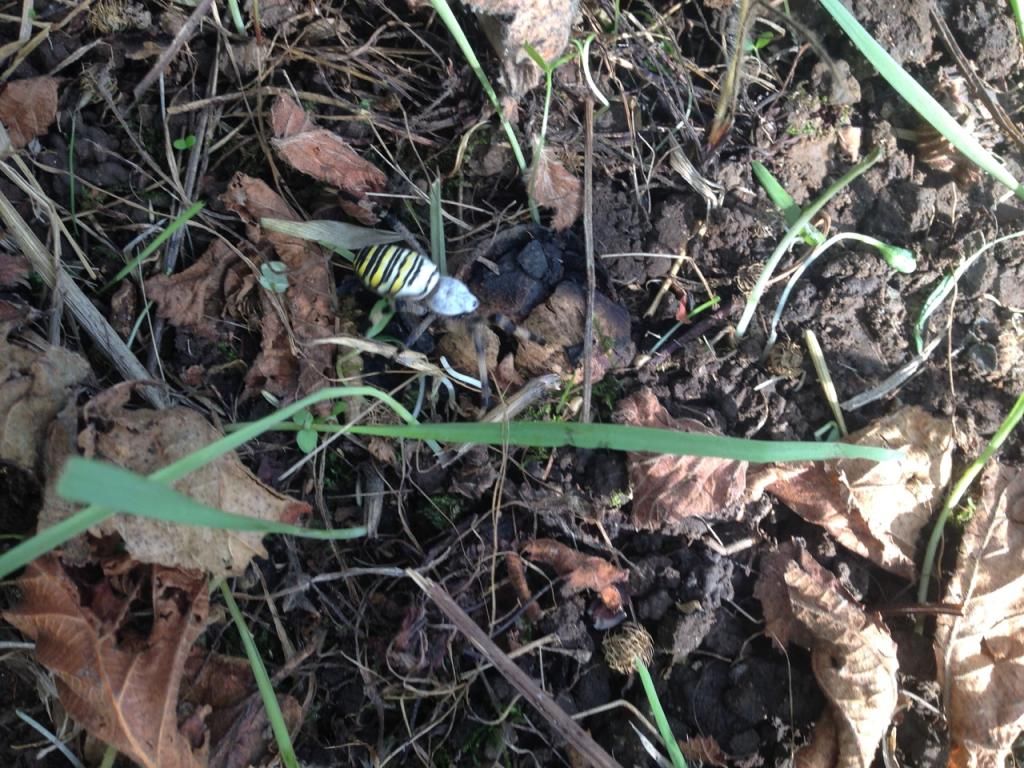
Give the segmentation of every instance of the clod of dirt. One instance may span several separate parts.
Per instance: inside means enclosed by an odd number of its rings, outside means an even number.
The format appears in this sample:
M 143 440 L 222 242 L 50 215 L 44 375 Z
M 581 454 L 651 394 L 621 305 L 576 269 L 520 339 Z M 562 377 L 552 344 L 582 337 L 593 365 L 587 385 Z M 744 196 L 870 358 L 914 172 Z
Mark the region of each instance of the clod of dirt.
M 929 16 L 930 0 L 913 0 L 897 5 L 886 0 L 856 0 L 850 4 L 852 12 L 886 51 L 901 65 L 915 64 L 922 65 L 931 60 L 934 37 L 934 32 Z
M 747 462 L 710 457 L 685 457 L 638 453 L 628 453 L 630 479 L 633 489 L 633 521 L 637 528 L 671 531 L 678 531 L 683 519 L 695 517 L 716 520 L 739 520 L 743 512 L 742 499 L 746 489 Z M 619 403 L 615 416 L 618 422 L 634 426 L 662 428 L 711 435 L 711 430 L 696 420 L 673 418 L 650 390 L 643 388 Z
M 220 438 L 221 434 L 194 411 L 187 408 L 173 408 L 157 411 L 143 409 L 129 410 L 126 406 L 131 393 L 131 385 L 119 385 L 97 396 L 82 409 L 86 424 L 76 441 L 84 456 L 106 460 L 141 474 L 149 474 Z M 101 523 L 91 532 L 95 535 L 119 534 L 133 557 L 138 561 L 200 570 L 223 576 L 241 574 L 254 556 L 266 557 L 260 533 L 194 527 L 120 514 Z M 295 523 L 309 512 L 309 506 L 265 487 L 232 452 L 207 464 L 174 483 L 172 487 L 199 502 L 224 511 L 260 519 Z M 66 505 L 60 502 L 52 488 L 48 486 L 46 503 L 40 517 L 40 528 L 56 524 L 67 514 Z M 64 457 L 52 456 L 48 473 L 55 478 Z
M 41 469 L 42 449 L 50 423 L 73 397 L 76 389 L 92 377 L 92 371 L 87 361 L 79 355 L 63 348 L 51 346 L 33 334 L 25 335 L 20 343 L 10 339 L 14 324 L 0 324 L 0 460 L 13 463 L 23 470 L 36 475 Z
M 992 463 L 984 472 L 982 500 L 963 535 L 955 572 L 946 591 L 945 602 L 963 604 L 963 616 L 941 615 L 937 620 L 935 647 L 939 680 L 942 685 L 952 741 L 950 768 L 1004 764 L 1013 742 L 1024 727 L 1021 693 L 1024 688 L 1024 644 L 1024 562 L 1020 556 L 1024 548 L 1024 471 Z
M 209 605 L 207 581 L 203 574 L 158 566 L 131 569 L 93 584 L 82 583 L 51 554 L 31 562 L 18 582 L 24 598 L 17 608 L 4 614 L 4 618 L 36 642 L 36 659 L 53 673 L 63 707 L 96 738 L 112 746 L 145 768 L 205 768 L 207 764 L 206 736 L 201 713 L 182 724 L 178 723 L 177 700 L 186 656 L 205 626 Z M 136 621 L 139 600 L 153 619 L 151 625 L 143 626 Z M 142 591 L 149 581 L 151 594 Z
M 512 99 L 518 99 L 540 82 L 541 73 L 526 51 L 525 46 L 530 44 L 543 61 L 553 63 L 565 49 L 578 8 L 578 0 L 464 0 L 465 4 L 477 13 L 484 31 L 501 60 L 507 89 Z
M 553 209 L 555 213 L 552 223 L 552 228 L 557 231 L 565 230 L 575 222 L 581 211 L 581 182 L 567 170 L 562 163 L 556 160 L 550 148 L 544 148 L 534 164 L 529 185 L 530 195 L 538 205 Z
M 823 732 L 834 725 L 834 742 L 837 748 L 836 766 L 867 768 L 872 764 L 878 746 L 890 723 L 897 705 L 898 691 L 896 676 L 898 669 L 896 645 L 881 621 L 867 615 L 832 575 L 798 548 L 782 547 L 763 558 L 760 578 L 754 593 L 761 599 L 769 631 L 782 646 L 786 637 L 811 650 L 813 672 L 830 702 L 832 722 L 822 721 Z M 820 753 L 827 736 L 818 736 L 810 748 Z
M 552 539 L 536 539 L 527 543 L 523 548 L 523 553 L 531 559 L 552 566 L 556 572 L 566 579 L 561 589 L 564 595 L 576 594 L 584 590 L 591 590 L 597 592 L 604 606 L 614 614 L 622 613 L 622 594 L 615 585 L 629 581 L 629 571 L 617 568 L 602 558 L 584 554 Z
M 7 130 L 12 147 L 17 150 L 25 147 L 31 140 L 46 133 L 55 120 L 58 106 L 58 79 L 46 75 L 9 82 L 0 92 L 0 122 Z
M 284 160 L 295 169 L 327 183 L 357 198 L 362 198 L 369 192 L 381 192 L 387 183 L 386 175 L 372 164 L 360 157 L 339 135 L 316 126 L 301 106 L 288 96 L 279 96 L 272 106 L 271 121 L 275 136 L 272 143 Z
M 516 368 L 530 376 L 552 373 L 563 375 L 572 373 L 577 381 L 582 380 L 582 362 L 584 322 L 586 311 L 586 298 L 583 288 L 575 283 L 563 281 L 547 301 L 534 309 L 523 325 L 535 335 L 545 340 L 544 344 L 528 340 L 521 341 L 515 358 Z M 595 292 L 594 311 L 593 382 L 599 382 L 608 371 L 627 366 L 635 354 L 635 348 L 631 336 L 631 323 L 628 311 L 599 292 Z
M 952 428 L 947 420 L 934 418 L 922 409 L 915 406 L 905 408 L 849 436 L 847 442 L 905 450 L 899 458 L 884 462 L 845 459 L 794 467 L 775 467 L 760 471 L 752 486 L 767 482 L 765 489 L 806 520 L 823 527 L 843 545 L 888 570 L 911 580 L 917 571 L 914 558 L 922 529 L 930 520 L 935 503 L 950 478 L 952 466 Z
M 961 46 L 965 55 L 984 79 L 990 82 L 1010 76 L 1020 63 L 1021 49 L 1013 21 L 1005 9 L 975 0 L 974 2 L 960 2 L 951 7 L 952 14 L 951 26 L 957 34 L 957 41 Z
M 560 238 L 552 237 L 541 228 L 514 227 L 499 235 L 482 257 L 494 265 L 493 269 L 477 264 L 473 266 L 468 282 L 471 288 L 488 312 L 499 312 L 518 321 L 522 320 L 549 296 L 564 276 L 566 254 Z

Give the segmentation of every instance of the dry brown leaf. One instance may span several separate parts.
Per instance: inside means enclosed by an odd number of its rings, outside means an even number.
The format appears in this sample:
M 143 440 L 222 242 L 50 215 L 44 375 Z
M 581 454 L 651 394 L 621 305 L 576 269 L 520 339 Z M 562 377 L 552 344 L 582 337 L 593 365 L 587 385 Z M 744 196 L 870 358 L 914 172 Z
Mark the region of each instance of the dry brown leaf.
M 939 680 L 943 689 L 953 748 L 949 765 L 958 768 L 1003 766 L 1013 742 L 1024 727 L 1024 546 L 1024 472 L 993 463 L 984 472 L 982 500 L 963 534 L 956 570 L 948 586 L 944 602 L 963 604 L 963 616 L 940 615 L 937 619 L 935 647 Z
M 555 159 L 550 149 L 545 148 L 536 161 L 529 184 L 529 191 L 532 199 L 539 205 L 553 209 L 555 213 L 551 227 L 556 230 L 564 230 L 573 225 L 581 212 L 581 182 Z
M 909 579 L 914 578 L 916 571 L 914 558 L 922 529 L 931 521 L 933 510 L 950 478 L 953 446 L 952 431 L 948 420 L 936 419 L 919 407 L 907 407 L 849 436 L 847 443 L 907 449 L 900 458 L 885 462 L 846 459 L 798 467 L 768 468 L 764 471 L 772 476 L 765 489 L 806 520 L 823 527 L 844 546 L 892 572 Z
M 274 232 L 265 232 L 258 227 L 259 218 L 268 217 L 297 221 L 298 217 L 278 194 L 263 182 L 240 173 L 234 177 L 222 199 L 228 208 L 236 213 L 246 222 L 249 239 L 259 247 L 270 246 L 287 268 L 288 286 L 283 303 L 265 291 L 261 292 L 263 310 L 261 351 L 246 379 L 246 394 L 250 395 L 263 388 L 280 397 L 291 398 L 306 395 L 327 385 L 333 373 L 334 347 L 306 343 L 334 335 L 336 314 L 335 286 L 328 259 L 322 248 L 312 242 Z M 297 355 L 289 335 L 289 329 L 299 350 Z M 281 316 L 286 312 L 288 324 L 286 328 Z
M 195 649 L 186 663 L 180 698 L 196 710 L 208 712 L 205 720 L 210 736 L 209 768 L 246 768 L 270 763 L 268 749 L 274 741 L 267 719 L 265 707 L 257 691 L 250 662 L 246 658 L 224 656 Z M 302 720 L 302 708 L 293 696 L 278 693 L 277 698 L 290 732 L 295 733 Z
M 867 615 L 842 587 L 836 578 L 812 561 L 784 558 L 766 563 L 759 581 L 777 580 L 775 584 L 758 584 L 758 595 L 771 594 L 773 598 L 762 603 L 768 626 L 775 628 L 783 627 L 782 634 L 810 648 L 813 672 L 829 701 L 835 723 L 837 749 L 836 768 L 867 768 L 872 764 L 877 748 L 889 725 L 896 708 L 898 691 L 896 676 L 898 669 L 895 643 L 881 622 Z M 783 595 L 788 604 L 780 615 L 778 595 Z
M 747 462 L 708 457 L 685 457 L 638 453 L 629 453 L 627 459 L 633 492 L 633 521 L 638 528 L 674 530 L 683 519 L 694 517 L 717 520 L 736 520 L 744 509 L 740 503 L 746 489 Z M 615 421 L 634 426 L 653 427 L 708 434 L 712 431 L 696 420 L 673 418 L 650 390 L 644 388 L 620 402 L 615 413 Z
M 129 410 L 125 405 L 131 393 L 131 385 L 118 385 L 97 396 L 82 411 L 87 425 L 78 436 L 78 445 L 85 456 L 106 460 L 141 474 L 149 474 L 220 438 L 221 434 L 193 410 L 182 408 Z M 90 531 L 96 535 L 119 533 L 132 556 L 139 561 L 206 571 L 218 575 L 236 575 L 244 570 L 253 556 L 265 556 L 261 533 L 184 526 L 136 516 L 116 515 Z M 309 512 L 309 506 L 267 488 L 243 465 L 234 453 L 228 453 L 172 484 L 175 489 L 199 502 L 227 512 L 260 519 L 295 523 Z M 40 519 L 40 528 L 57 523 L 67 514 L 50 487 Z
M 282 95 L 272 105 L 271 120 L 275 138 L 271 141 L 283 159 L 295 169 L 344 191 L 358 198 L 362 198 L 369 192 L 381 192 L 387 183 L 387 177 L 375 166 L 358 155 L 343 138 L 328 130 L 316 127 L 304 110 L 290 96 Z
M 186 657 L 205 625 L 209 606 L 207 581 L 202 574 L 153 566 L 150 570 L 151 595 L 136 595 L 145 602 L 153 622 L 140 634 L 141 623 L 128 618 L 135 594 L 115 595 L 112 585 L 131 581 L 132 573 L 102 580 L 98 585 L 76 583 L 53 554 L 33 561 L 18 582 L 24 598 L 18 608 L 4 614 L 4 618 L 36 642 L 36 659 L 53 673 L 63 707 L 87 730 L 145 768 L 201 768 L 206 766 L 206 744 L 190 741 L 179 728 L 177 709 L 179 687 Z
M 27 285 L 28 279 L 31 269 L 29 262 L 23 255 L 0 251 L 0 287 L 13 287 L 21 285 Z
M 713 736 L 698 736 L 696 737 L 689 737 L 684 740 L 679 741 L 679 747 L 681 752 L 686 759 L 701 765 L 714 766 L 718 768 L 726 768 L 729 759 Z
M 567 578 L 563 586 L 563 595 L 575 594 L 584 590 L 592 590 L 598 592 L 603 603 L 610 611 L 617 612 L 622 609 L 622 596 L 615 584 L 627 582 L 629 578 L 629 572 L 612 565 L 602 558 L 595 556 L 589 556 L 551 539 L 536 539 L 527 543 L 522 550 L 531 559 L 551 565 L 559 575 Z
M 540 82 L 541 73 L 524 48 L 525 44 L 530 44 L 545 62 L 553 63 L 561 54 L 568 43 L 571 29 L 578 7 L 578 0 L 463 0 L 466 4 L 480 15 L 481 25 L 502 61 L 504 76 L 510 95 L 516 100 Z
M 0 460 L 11 462 L 31 473 L 37 473 L 41 467 L 41 451 L 49 424 L 73 396 L 76 389 L 91 377 L 91 369 L 87 361 L 79 355 L 59 347 L 54 347 L 34 335 L 26 335 L 21 343 L 16 343 L 9 338 L 11 325 L 0 325 Z
M 7 129 L 12 146 L 16 149 L 23 148 L 33 139 L 46 133 L 55 120 L 58 106 L 58 79 L 47 76 L 40 76 L 10 82 L 0 90 L 0 121 Z
M 219 321 L 225 314 L 225 295 L 231 288 L 245 282 L 248 270 L 227 244 L 220 240 L 215 240 L 200 259 L 182 271 L 171 275 L 157 275 L 145 281 L 147 295 L 156 302 L 158 315 L 174 326 L 211 341 L 221 340 L 229 336 L 229 330 Z M 248 281 L 249 291 L 254 290 L 255 278 Z M 236 314 L 233 319 L 242 319 Z
M 794 757 L 794 768 L 834 768 L 838 755 L 838 736 L 832 708 L 827 708 L 815 725 L 809 742 L 799 749 Z

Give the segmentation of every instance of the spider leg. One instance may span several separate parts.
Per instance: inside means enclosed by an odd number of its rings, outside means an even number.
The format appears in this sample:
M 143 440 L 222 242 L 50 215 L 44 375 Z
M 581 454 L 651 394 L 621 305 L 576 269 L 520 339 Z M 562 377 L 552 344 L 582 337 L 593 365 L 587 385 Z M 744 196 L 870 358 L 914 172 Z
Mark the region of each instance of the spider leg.
M 481 398 L 483 411 L 487 411 L 490 406 L 490 387 L 487 366 L 486 325 L 482 322 L 472 322 L 472 337 L 478 364 L 478 374 L 481 386 Z
M 418 340 L 437 317 L 436 313 L 427 312 L 421 321 L 419 322 L 405 341 L 405 346 L 410 347 Z
M 507 316 L 501 313 L 494 313 L 487 318 L 490 323 L 506 333 L 522 341 L 532 341 L 542 345 L 546 345 L 546 341 L 540 336 L 517 324 Z

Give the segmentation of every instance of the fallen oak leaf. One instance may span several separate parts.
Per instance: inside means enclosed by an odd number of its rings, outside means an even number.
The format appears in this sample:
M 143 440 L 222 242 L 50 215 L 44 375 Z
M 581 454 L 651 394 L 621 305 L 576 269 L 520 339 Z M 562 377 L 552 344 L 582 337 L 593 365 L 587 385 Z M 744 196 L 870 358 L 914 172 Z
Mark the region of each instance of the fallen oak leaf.
M 523 547 L 523 551 L 529 558 L 552 566 L 558 575 L 566 578 L 561 592 L 566 595 L 576 594 L 584 590 L 590 590 L 598 593 L 603 604 L 614 613 L 622 612 L 622 596 L 615 584 L 627 582 L 629 578 L 629 572 L 614 566 L 602 558 L 584 554 L 552 539 L 536 539 L 529 542 Z
M 0 91 L 0 122 L 6 127 L 12 146 L 16 149 L 22 149 L 33 139 L 46 133 L 55 120 L 58 106 L 58 79 L 50 76 L 40 76 L 8 82 Z
M 837 753 L 835 768 L 868 768 L 872 763 L 879 744 L 890 724 L 897 705 L 898 689 L 896 676 L 898 669 L 896 646 L 887 629 L 874 617 L 869 617 L 830 573 L 812 561 L 790 559 L 788 551 L 768 555 L 759 581 L 781 579 L 781 583 L 758 585 L 758 594 L 783 594 L 787 602 L 788 615 L 779 615 L 777 601 L 762 601 L 768 626 L 793 626 L 784 633 L 811 650 L 812 667 L 819 684 L 828 698 L 834 724 Z M 823 746 L 818 744 L 815 751 L 823 751 Z
M 914 558 L 922 529 L 929 523 L 935 506 L 951 475 L 953 443 L 949 420 L 935 418 L 919 407 L 911 406 L 902 409 L 849 436 L 844 442 L 905 450 L 897 460 L 876 463 L 863 460 L 847 459 L 796 466 L 763 468 L 750 483 L 762 487 L 807 521 L 822 526 L 842 545 L 903 578 L 913 579 L 916 573 Z
M 961 616 L 938 616 L 934 641 L 939 681 L 942 687 L 952 743 L 949 767 L 1002 766 L 1024 724 L 1024 598 L 1024 472 L 993 463 L 986 468 L 982 480 L 982 499 L 964 532 L 955 570 L 947 588 L 945 601 L 964 604 Z
M 62 704 L 72 717 L 99 739 L 111 745 L 145 768 L 206 768 L 206 744 L 190 741 L 179 728 L 177 706 L 181 677 L 187 655 L 204 628 L 209 609 L 208 586 L 203 574 L 154 566 L 148 569 L 152 590 L 147 604 L 153 618 L 144 634 L 139 634 L 139 623 L 126 624 L 131 595 L 124 596 L 122 610 L 110 609 L 99 615 L 81 599 L 90 593 L 88 585 L 78 584 L 52 553 L 30 563 L 18 582 L 23 598 L 18 607 L 4 614 L 4 618 L 36 642 L 36 659 L 53 673 Z
M 125 407 L 133 387 L 122 383 L 100 394 L 82 409 L 85 426 L 77 436 L 77 446 L 86 457 L 105 460 L 147 476 L 221 437 L 220 433 L 191 408 L 171 408 L 158 411 Z M 180 525 L 132 515 L 115 515 L 90 530 L 94 535 L 119 534 L 131 556 L 140 561 L 200 570 L 223 576 L 241 574 L 254 556 L 265 556 L 261 533 Z M 201 504 L 230 513 L 293 524 L 309 512 L 309 506 L 263 486 L 232 452 L 220 457 L 173 483 L 171 487 Z M 39 525 L 46 528 L 63 520 L 71 509 L 57 494 L 56 484 L 49 484 Z M 65 457 L 53 456 L 48 471 L 53 478 L 58 476 Z
M 302 107 L 289 96 L 281 95 L 275 101 L 271 109 L 271 124 L 275 135 L 272 144 L 284 160 L 292 167 L 299 171 L 331 185 L 357 198 L 364 198 L 368 192 L 382 192 L 387 182 L 387 177 L 375 166 L 358 155 L 342 137 L 328 130 L 317 127 Z
M 581 213 L 581 183 L 554 156 L 550 148 L 544 148 L 535 159 L 529 182 L 529 195 L 539 205 L 553 209 L 555 213 L 552 223 L 552 228 L 560 231 L 571 227 Z
M 738 520 L 743 510 L 741 504 L 746 488 L 747 462 L 710 457 L 684 457 L 630 452 L 626 457 L 633 490 L 633 519 L 636 526 L 644 529 L 689 530 L 686 519 L 695 517 L 714 520 Z M 654 427 L 709 434 L 711 430 L 696 420 L 673 418 L 649 389 L 643 388 L 624 399 L 617 406 L 614 417 L 617 422 L 633 426 Z

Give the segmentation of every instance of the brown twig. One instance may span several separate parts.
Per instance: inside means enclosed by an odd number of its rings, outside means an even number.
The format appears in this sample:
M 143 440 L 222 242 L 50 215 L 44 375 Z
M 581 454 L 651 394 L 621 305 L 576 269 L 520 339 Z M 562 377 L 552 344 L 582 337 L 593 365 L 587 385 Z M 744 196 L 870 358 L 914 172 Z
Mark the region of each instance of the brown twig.
M 200 0 L 195 9 L 183 25 L 175 37 L 161 54 L 153 66 L 133 89 L 133 99 L 137 103 L 141 97 L 161 75 L 178 53 L 182 47 L 191 37 L 195 29 L 209 12 L 213 0 Z
M 444 588 L 412 569 L 407 569 L 405 573 L 437 606 L 457 628 L 494 666 L 517 691 L 544 716 L 548 724 L 582 755 L 588 765 L 598 768 L 621 768 L 620 764 L 610 755 L 557 704 L 552 697 L 510 659 L 456 603 Z

